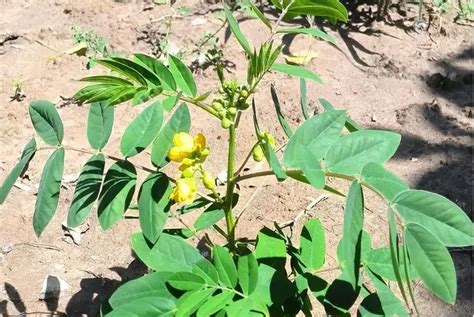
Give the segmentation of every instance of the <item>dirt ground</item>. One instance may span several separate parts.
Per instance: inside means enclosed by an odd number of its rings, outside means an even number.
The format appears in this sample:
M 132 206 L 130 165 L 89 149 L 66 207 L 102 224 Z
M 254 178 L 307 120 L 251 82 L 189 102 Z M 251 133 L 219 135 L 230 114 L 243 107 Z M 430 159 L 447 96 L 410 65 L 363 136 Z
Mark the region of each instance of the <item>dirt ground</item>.
M 392 12 L 393 23 L 376 23 L 358 30 L 326 29 L 337 41 L 337 46 L 301 36 L 283 38 L 289 52 L 310 48 L 320 55 L 307 66 L 321 75 L 325 85 L 308 84 L 311 110 L 321 111 L 317 98 L 329 99 L 336 107 L 347 109 L 349 115 L 364 127 L 397 131 L 403 135 L 401 148 L 388 166 L 412 187 L 430 190 L 446 196 L 458 204 L 472 217 L 472 207 L 473 47 L 473 28 L 444 21 L 442 30 L 433 24 L 428 31 L 416 32 L 401 21 L 401 17 Z M 47 57 L 72 47 L 71 28 L 75 25 L 103 36 L 114 52 L 127 56 L 134 52 L 151 53 L 155 48 L 143 39 L 143 32 L 163 28 L 162 16 L 167 13 L 167 8 L 136 0 L 107 1 L 25 0 L 0 0 L 0 176 L 2 180 L 20 156 L 22 146 L 35 134 L 28 115 L 28 102 L 44 98 L 56 104 L 65 126 L 65 144 L 88 148 L 85 130 L 88 107 L 65 103 L 61 97 L 69 97 L 82 86 L 76 79 L 98 72 L 85 70 L 85 58 L 66 55 L 52 61 Z M 139 229 L 136 219 L 123 220 L 106 233 L 101 230 L 95 217 L 89 217 L 79 246 L 63 235 L 62 225 L 75 187 L 67 184 L 62 190 L 58 212 L 40 239 L 36 238 L 32 226 L 36 190 L 42 167 L 49 153 L 42 151 L 35 156 L 20 188 L 14 187 L 6 201 L 0 208 L 0 314 L 7 316 L 28 312 L 33 315 L 64 313 L 69 316 L 96 315 L 101 301 L 107 298 L 122 282 L 145 273 L 144 268 L 131 254 L 128 236 Z M 255 190 L 259 191 L 241 219 L 238 234 L 253 237 L 261 226 L 293 219 L 314 199 L 324 194 L 290 181 L 278 184 L 273 177 L 245 182 L 241 188 L 240 208 Z M 279 144 L 286 142 L 271 104 L 269 85 L 274 82 L 286 117 L 295 128 L 301 121 L 298 99 L 298 79 L 271 73 L 264 82 L 256 100 L 262 128 L 276 135 Z M 414 287 L 422 316 L 472 316 L 472 273 L 471 252 L 455 250 L 452 254 L 458 273 L 458 298 L 455 306 L 444 305 L 421 286 Z M 191 48 L 204 31 L 214 31 L 222 24 L 209 11 L 209 6 L 193 1 L 177 1 L 191 7 L 194 14 L 174 19 L 171 32 L 176 44 Z M 305 217 L 318 217 L 326 227 L 329 253 L 326 263 L 328 268 L 336 266 L 335 248 L 341 232 L 343 201 L 331 196 L 312 209 Z M 207 165 L 216 175 L 224 169 L 226 135 L 217 121 L 210 123 L 205 113 L 192 108 L 193 132 L 201 131 L 208 136 L 211 153 Z M 373 245 L 380 246 L 386 244 L 385 207 L 370 195 L 369 212 L 366 217 L 366 229 L 374 234 Z M 116 110 L 114 131 L 105 152 L 116 155 L 121 134 L 132 119 L 144 106 L 121 105 Z M 226 59 L 236 65 L 227 76 L 245 78 L 244 59 L 236 42 L 224 28 L 219 34 Z M 40 301 L 39 294 L 46 275 L 56 276 L 68 283 L 69 289 L 60 295 L 59 300 Z M 243 159 L 255 137 L 250 113 L 246 113 L 239 128 L 238 162 Z M 251 43 L 258 43 L 268 36 L 266 28 L 254 19 L 243 19 L 241 26 Z M 70 176 L 78 173 L 87 156 L 67 152 L 65 175 Z M 199 89 L 203 92 L 216 88 L 212 68 L 195 74 Z M 11 101 L 14 80 L 21 80 L 25 99 Z M 265 163 L 249 166 L 255 170 L 268 168 Z M 135 160 L 148 165 L 146 154 Z M 345 191 L 347 183 L 332 182 Z M 303 219 L 294 230 L 298 234 Z M 324 277 L 335 278 L 334 271 Z M 317 306 L 314 315 L 320 316 Z

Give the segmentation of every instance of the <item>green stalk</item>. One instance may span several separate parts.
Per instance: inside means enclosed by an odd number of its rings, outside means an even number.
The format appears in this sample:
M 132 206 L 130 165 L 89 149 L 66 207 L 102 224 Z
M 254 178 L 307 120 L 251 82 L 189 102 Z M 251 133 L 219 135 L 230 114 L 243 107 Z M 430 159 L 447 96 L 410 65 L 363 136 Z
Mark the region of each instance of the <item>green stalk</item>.
M 229 129 L 229 148 L 228 153 L 227 176 L 227 184 L 225 200 L 224 205 L 224 210 L 227 229 L 227 234 L 229 245 L 233 248 L 235 240 L 235 218 L 232 212 L 233 200 L 233 194 L 235 183 L 233 179 L 234 174 L 235 162 L 235 149 L 236 145 L 235 134 L 235 127 L 233 123 Z

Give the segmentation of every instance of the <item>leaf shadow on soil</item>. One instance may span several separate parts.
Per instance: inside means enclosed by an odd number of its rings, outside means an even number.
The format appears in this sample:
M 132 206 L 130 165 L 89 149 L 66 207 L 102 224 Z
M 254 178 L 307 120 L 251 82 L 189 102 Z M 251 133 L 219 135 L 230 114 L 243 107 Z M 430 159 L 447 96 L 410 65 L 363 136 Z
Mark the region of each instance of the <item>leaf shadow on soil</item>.
M 106 309 L 108 308 L 103 305 L 106 305 L 108 299 L 119 286 L 128 281 L 142 276 L 148 272 L 147 268 L 139 259 L 134 259 L 127 268 L 121 267 L 111 267 L 110 270 L 116 273 L 120 276 L 120 280 L 106 278 L 99 275 L 94 275 L 94 277 L 82 279 L 80 283 L 81 289 L 70 298 L 65 311 L 68 316 L 79 316 L 83 315 L 90 316 L 99 316 L 99 312 L 102 305 Z

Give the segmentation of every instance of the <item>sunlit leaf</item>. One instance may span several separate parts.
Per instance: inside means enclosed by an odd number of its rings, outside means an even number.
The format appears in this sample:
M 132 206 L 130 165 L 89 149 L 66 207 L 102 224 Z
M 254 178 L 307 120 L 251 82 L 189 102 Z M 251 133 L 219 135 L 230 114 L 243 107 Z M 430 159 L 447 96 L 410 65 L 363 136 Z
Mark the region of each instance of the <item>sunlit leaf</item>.
M 290 75 L 295 76 L 302 78 L 309 79 L 321 84 L 323 83 L 319 76 L 317 75 L 313 72 L 303 67 L 299 66 L 290 65 L 277 63 L 274 63 L 271 67 L 272 70 L 276 71 Z
M 177 87 L 183 91 L 183 93 L 189 96 L 195 97 L 197 93 L 197 88 L 191 72 L 187 66 L 178 58 L 172 55 L 169 55 L 168 63 L 169 63 L 170 70 L 175 80 Z
M 87 130 L 87 135 L 89 143 L 93 149 L 101 150 L 107 143 L 109 139 L 110 135 L 112 131 L 114 118 L 114 107 L 109 106 L 104 102 L 91 103 L 88 117 Z

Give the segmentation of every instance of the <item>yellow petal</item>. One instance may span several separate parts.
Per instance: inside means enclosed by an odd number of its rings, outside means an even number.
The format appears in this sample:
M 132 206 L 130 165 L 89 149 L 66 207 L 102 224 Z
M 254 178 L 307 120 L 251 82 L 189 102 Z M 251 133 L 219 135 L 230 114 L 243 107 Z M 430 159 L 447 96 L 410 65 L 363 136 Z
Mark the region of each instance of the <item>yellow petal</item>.
M 194 178 L 182 178 L 177 180 L 176 185 L 172 192 L 170 196 L 171 199 L 178 203 L 182 203 L 189 204 L 193 202 L 196 196 L 197 189 L 195 183 Z
M 196 150 L 201 151 L 205 149 L 206 145 L 206 139 L 204 135 L 202 133 L 198 133 L 194 138 L 194 146 Z
M 190 151 L 183 151 L 183 148 L 178 146 L 175 146 L 171 148 L 168 153 L 168 158 L 172 161 L 176 162 L 180 162 L 187 158 L 191 153 Z
M 312 59 L 318 57 L 318 55 L 316 52 L 309 50 L 302 50 L 304 51 L 299 51 L 289 55 L 284 55 L 285 61 L 289 64 L 301 65 L 305 65 L 309 63 Z
M 180 133 L 175 134 L 173 138 L 173 144 L 176 146 L 180 147 L 185 151 L 189 151 L 190 153 L 193 149 L 194 144 L 193 139 L 193 137 L 187 133 L 183 132 L 178 132 Z

